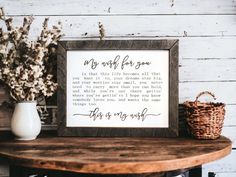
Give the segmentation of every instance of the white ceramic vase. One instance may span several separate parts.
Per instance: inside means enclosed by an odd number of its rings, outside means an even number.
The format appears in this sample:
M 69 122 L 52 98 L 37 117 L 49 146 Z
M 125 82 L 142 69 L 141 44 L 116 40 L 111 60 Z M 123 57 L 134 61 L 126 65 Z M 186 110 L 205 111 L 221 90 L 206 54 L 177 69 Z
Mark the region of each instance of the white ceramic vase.
M 11 122 L 11 129 L 13 133 L 16 137 L 16 139 L 21 140 L 31 140 L 36 139 L 39 134 L 41 130 L 41 122 L 36 106 L 37 102 L 35 101 L 24 101 L 26 102 L 21 102 L 17 103 L 15 108 Z

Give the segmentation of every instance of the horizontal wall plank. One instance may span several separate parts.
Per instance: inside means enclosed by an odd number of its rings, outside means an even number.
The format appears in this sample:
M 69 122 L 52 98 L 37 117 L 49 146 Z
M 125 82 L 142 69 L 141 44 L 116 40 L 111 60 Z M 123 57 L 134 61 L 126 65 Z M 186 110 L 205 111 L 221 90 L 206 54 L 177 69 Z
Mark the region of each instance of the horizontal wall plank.
M 180 81 L 231 81 L 236 81 L 236 58 L 232 58 L 232 59 L 186 59 L 180 59 L 179 65 L 180 64 L 179 72 L 180 78 L 179 76 Z
M 221 173 L 223 172 L 216 172 L 215 174 L 216 176 L 214 177 L 235 177 L 236 176 L 236 172 L 230 172 L 232 173 L 228 172 L 230 173 L 226 172 Z M 206 177 L 208 177 L 207 175 Z
M 226 126 L 224 128 L 223 126 L 222 135 L 223 135 L 229 138 L 231 139 L 229 140 L 231 140 L 233 144 L 232 145 L 233 148 L 236 148 L 236 126 L 229 126 L 231 127 Z
M 210 91 L 216 95 L 217 99 L 216 101 L 221 102 L 228 104 L 236 104 L 236 96 L 235 92 L 236 88 L 236 82 L 185 82 L 179 84 L 179 102 L 181 103 L 187 100 L 191 100 L 194 101 L 196 97 L 200 92 L 205 91 Z M 211 101 L 213 100 L 210 96 L 206 97 L 204 95 L 201 99 L 200 97 L 200 101 Z
M 215 37 L 211 38 L 203 38 L 199 37 L 197 38 L 191 38 L 185 39 L 187 38 L 182 38 L 180 41 L 180 57 L 185 58 L 212 58 L 235 58 L 236 49 L 236 45 L 234 45 L 236 42 L 236 38 L 234 37 L 225 37 L 219 38 Z
M 103 17 L 106 18 L 110 18 L 106 23 L 110 25 L 104 24 L 106 32 L 107 39 L 125 39 L 129 38 L 142 39 L 148 39 L 171 38 L 180 39 L 180 57 L 183 58 L 235 58 L 236 48 L 236 37 L 220 37 L 222 36 L 214 37 L 190 37 L 188 34 L 192 32 L 187 31 L 187 37 L 183 37 L 184 31 L 182 28 L 177 25 L 162 27 L 162 32 L 157 29 L 153 31 L 154 30 L 146 27 L 152 24 L 147 25 L 148 18 L 142 18 L 142 22 L 140 26 L 136 20 L 135 22 L 135 28 L 133 24 L 134 21 L 130 21 L 127 25 L 133 27 L 130 29 L 123 25 L 126 23 L 121 20 L 118 22 L 109 17 Z M 63 23 L 65 34 L 64 39 L 81 39 L 81 37 L 92 38 L 90 37 L 95 37 L 96 40 L 99 35 L 97 22 L 102 20 L 98 17 L 92 24 L 85 17 L 73 17 L 65 19 L 65 17 L 61 18 L 64 19 Z M 31 40 L 40 34 L 41 25 L 43 21 L 44 17 L 37 17 L 34 22 L 32 26 L 31 35 Z M 224 30 L 232 29 L 233 32 L 236 26 L 232 27 L 228 27 L 230 23 L 225 27 L 220 26 L 217 31 L 220 32 L 221 28 L 225 28 Z M 200 33 L 202 29 L 200 28 L 192 28 L 195 32 L 193 33 L 199 33 L 199 36 L 204 35 Z M 22 23 L 22 19 L 23 18 L 19 17 L 15 19 L 16 25 Z M 61 17 L 53 17 L 51 20 L 51 24 L 54 24 Z M 212 32 L 208 31 L 204 34 L 211 34 L 215 32 Z M 155 28 L 160 28 L 157 26 L 164 26 L 158 24 Z M 161 33 L 166 36 L 159 37 Z M 77 20 L 72 20 L 79 18 L 83 21 Z M 215 29 L 209 27 L 209 31 L 211 29 L 214 31 Z M 190 27 L 194 20 L 191 20 Z M 156 24 L 154 21 L 151 23 Z M 116 17 L 119 19 L 121 17 Z M 188 24 L 186 22 L 185 26 Z M 109 22 L 113 21 L 113 23 Z M 178 26 L 177 28 L 174 26 Z
M 193 0 L 189 1 L 183 0 L 150 0 L 146 1 L 140 0 L 121 0 L 123 1 L 105 0 L 100 1 L 94 0 L 59 0 L 55 1 L 47 0 L 42 1 L 40 0 L 20 0 L 16 1 L 10 0 L 1 0 L 1 6 L 3 6 L 9 14 L 14 15 L 32 15 L 30 14 L 39 15 L 76 15 L 80 14 L 95 15 L 106 15 L 129 14 L 133 15 L 140 14 L 235 14 L 236 8 L 236 2 L 231 0 Z
M 115 36 L 113 37 L 107 37 L 104 39 L 109 40 L 135 40 L 139 39 L 144 40 L 149 40 L 170 39 L 179 39 L 179 55 L 180 59 L 201 59 L 199 60 L 206 59 L 231 59 L 235 58 L 236 48 L 236 37 L 165 37 L 143 36 Z M 61 40 L 99 40 L 99 37 L 97 36 L 93 38 L 77 36 L 78 37 L 65 37 Z
M 236 15 L 197 15 L 191 16 L 187 15 L 175 16 L 168 15 L 154 16 L 147 16 L 51 16 L 50 19 L 49 24 L 57 24 L 58 21 L 61 21 L 63 25 L 63 30 L 65 34 L 65 37 L 78 37 L 83 36 L 90 37 L 99 36 L 98 26 L 98 22 L 102 22 L 104 26 L 106 36 L 110 37 L 119 36 L 151 36 L 166 37 L 170 36 L 177 37 L 197 37 L 236 36 L 236 30 L 235 32 L 236 24 Z M 31 31 L 32 36 L 39 35 L 42 28 L 43 21 L 46 16 L 36 16 L 32 26 Z M 14 23 L 17 27 L 22 24 L 23 17 L 13 16 Z M 4 25 L 2 21 L 0 25 Z
M 226 126 L 236 126 L 236 105 L 226 105 L 225 109 L 226 109 L 224 124 Z
M 231 154 L 220 160 L 202 166 L 202 177 L 208 177 L 208 172 L 213 172 L 217 174 L 217 176 L 215 177 L 231 177 L 236 176 L 236 167 L 235 163 L 236 155 L 236 151 L 234 150 L 232 150 Z M 233 174 L 235 175 L 232 175 Z

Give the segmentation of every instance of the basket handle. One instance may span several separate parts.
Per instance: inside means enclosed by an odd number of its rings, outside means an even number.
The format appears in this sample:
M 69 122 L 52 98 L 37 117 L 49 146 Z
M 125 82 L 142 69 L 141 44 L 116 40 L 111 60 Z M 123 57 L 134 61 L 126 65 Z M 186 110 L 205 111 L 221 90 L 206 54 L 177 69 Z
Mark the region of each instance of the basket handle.
M 194 102 L 197 103 L 198 99 L 203 95 L 207 94 L 213 97 L 214 100 L 216 100 L 216 98 L 214 94 L 208 91 L 204 91 L 200 93 L 199 93 L 196 98 Z

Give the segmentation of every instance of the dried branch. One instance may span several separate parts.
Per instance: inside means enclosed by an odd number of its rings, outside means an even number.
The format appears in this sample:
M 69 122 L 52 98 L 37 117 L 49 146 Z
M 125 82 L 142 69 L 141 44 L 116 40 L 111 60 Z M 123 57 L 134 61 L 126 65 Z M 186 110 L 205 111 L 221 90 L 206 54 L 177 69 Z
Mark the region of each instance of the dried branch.
M 105 36 L 105 30 L 103 25 L 100 21 L 98 24 L 99 26 L 100 40 L 103 40 Z
M 4 7 L 0 7 L 0 19 L 5 20 L 5 14 L 3 8 Z
M 22 34 L 24 35 L 28 35 L 30 28 L 31 25 L 34 19 L 32 16 L 28 16 L 30 17 L 25 17 L 23 23 L 23 30 Z

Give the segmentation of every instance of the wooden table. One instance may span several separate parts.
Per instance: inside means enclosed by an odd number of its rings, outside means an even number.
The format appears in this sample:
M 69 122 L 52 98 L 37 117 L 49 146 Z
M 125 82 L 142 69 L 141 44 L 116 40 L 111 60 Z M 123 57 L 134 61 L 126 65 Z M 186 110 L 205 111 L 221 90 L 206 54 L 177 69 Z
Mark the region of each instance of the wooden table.
M 25 141 L 7 140 L 0 142 L 0 156 L 9 162 L 10 164 L 36 168 L 46 169 L 67 171 L 79 173 L 100 174 L 132 174 L 153 173 L 170 171 L 189 168 L 204 164 L 221 158 L 225 156 L 231 152 L 231 141 L 223 136 L 216 140 L 197 140 L 189 138 L 133 138 L 129 137 L 115 138 L 92 138 L 70 137 L 48 137 L 42 138 L 32 141 Z

